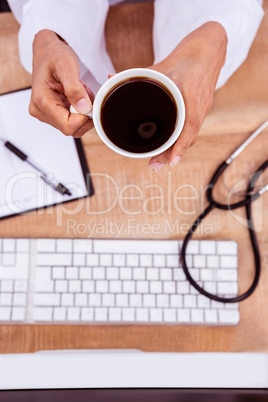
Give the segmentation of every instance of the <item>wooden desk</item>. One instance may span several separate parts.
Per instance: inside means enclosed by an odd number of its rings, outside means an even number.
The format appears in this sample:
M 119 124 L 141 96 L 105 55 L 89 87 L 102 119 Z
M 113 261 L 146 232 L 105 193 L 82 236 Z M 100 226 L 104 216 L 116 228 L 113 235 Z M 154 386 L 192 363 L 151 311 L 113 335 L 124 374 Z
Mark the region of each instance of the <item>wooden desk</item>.
M 183 238 L 188 227 L 206 204 L 204 190 L 215 168 L 261 123 L 268 118 L 268 18 L 266 14 L 247 60 L 223 88 L 217 92 L 213 107 L 205 121 L 198 140 L 175 169 L 166 168 L 158 175 L 150 171 L 147 166 L 148 161 L 137 161 L 124 158 L 110 151 L 99 139 L 93 130 L 82 138 L 93 179 L 96 195 L 89 199 L 0 221 L 0 237 L 85 237 L 91 233 L 92 237 L 116 237 L 116 227 L 122 227 L 120 237 L 131 238 Z M 240 305 L 241 321 L 237 327 L 159 326 L 91 326 L 5 325 L 0 328 L 0 353 L 33 352 L 40 349 L 133 348 L 149 351 L 179 351 L 183 352 L 214 351 L 242 352 L 249 351 L 268 351 L 268 192 L 253 204 L 253 210 L 262 258 L 262 272 L 259 286 L 252 296 Z M 147 4 L 115 6 L 110 12 L 106 28 L 108 35 L 107 46 L 118 70 L 137 65 L 150 65 L 153 57 L 150 32 L 153 16 L 152 4 Z M 242 209 L 233 215 L 216 210 L 207 218 L 196 237 L 218 239 L 234 239 L 239 244 L 239 292 L 245 291 L 251 281 L 253 273 L 253 259 L 248 234 L 243 222 L 245 214 Z M 18 26 L 10 14 L 1 14 L 0 19 L 0 92 L 22 87 L 30 84 L 30 76 L 20 67 L 16 42 Z M 267 158 L 268 142 L 267 128 L 232 166 L 218 185 L 217 192 L 219 199 L 226 199 L 227 190 L 251 174 Z M 131 22 L 134 26 L 128 37 L 121 32 L 115 20 L 121 15 L 122 29 Z M 127 62 L 120 58 L 125 48 L 133 49 Z M 268 171 L 263 178 L 263 184 L 268 181 Z M 264 0 L 264 7 L 268 10 L 268 0 Z M 136 40 L 142 33 L 142 41 Z

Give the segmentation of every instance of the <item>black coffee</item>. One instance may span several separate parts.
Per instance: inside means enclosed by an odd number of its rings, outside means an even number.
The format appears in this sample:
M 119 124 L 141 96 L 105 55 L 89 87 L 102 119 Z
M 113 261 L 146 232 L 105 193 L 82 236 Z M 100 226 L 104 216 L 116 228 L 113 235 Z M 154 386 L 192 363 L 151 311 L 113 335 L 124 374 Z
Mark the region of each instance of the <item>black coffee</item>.
M 160 147 L 171 137 L 177 122 L 177 108 L 173 97 L 169 91 L 162 85 L 156 81 L 141 77 L 125 80 L 112 89 L 107 95 L 103 102 L 101 110 L 101 121 L 103 129 L 107 137 L 117 146 L 126 151 L 137 153 L 143 153 L 152 151 Z

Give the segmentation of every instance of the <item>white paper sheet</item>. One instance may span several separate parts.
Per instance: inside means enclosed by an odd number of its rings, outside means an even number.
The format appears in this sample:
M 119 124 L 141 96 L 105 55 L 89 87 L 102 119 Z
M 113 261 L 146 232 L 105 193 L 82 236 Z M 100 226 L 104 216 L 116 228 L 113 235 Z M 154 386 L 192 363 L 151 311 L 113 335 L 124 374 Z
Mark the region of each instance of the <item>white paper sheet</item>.
M 26 154 L 48 173 L 54 176 L 72 192 L 72 196 L 62 195 L 54 190 L 43 181 L 36 170 L 13 154 L 0 142 L 0 217 L 21 213 L 31 209 L 38 208 L 82 197 L 88 194 L 78 153 L 73 138 L 64 136 L 60 131 L 47 124 L 41 122 L 30 116 L 28 112 L 31 90 L 25 90 L 0 96 L 0 137 L 9 141 Z

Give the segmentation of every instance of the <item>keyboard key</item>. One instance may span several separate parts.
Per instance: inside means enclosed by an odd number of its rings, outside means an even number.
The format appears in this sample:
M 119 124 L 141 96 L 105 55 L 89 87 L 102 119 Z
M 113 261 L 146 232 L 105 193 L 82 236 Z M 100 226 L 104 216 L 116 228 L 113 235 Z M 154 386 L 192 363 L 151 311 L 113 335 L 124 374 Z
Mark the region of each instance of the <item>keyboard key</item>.
M 236 255 L 234 256 L 221 256 L 220 259 L 220 264 L 221 268 L 237 268 L 237 257 Z
M 187 254 L 199 254 L 199 241 L 197 240 L 190 240 L 190 241 L 187 246 Z
M 92 251 L 92 240 L 88 239 L 75 239 L 73 242 L 73 252 L 76 253 L 91 253 Z
M 197 297 L 197 304 L 199 308 L 209 308 L 210 306 L 210 299 L 207 297 L 201 294 L 198 294 Z
M 70 293 L 79 293 L 81 290 L 81 282 L 78 280 L 70 280 L 69 283 L 69 289 L 68 289 Z
M 55 307 L 53 311 L 53 320 L 56 321 L 65 321 L 66 319 L 66 308 L 64 307 Z
M 227 282 L 221 282 L 217 284 L 218 290 L 218 294 L 236 295 L 238 292 L 238 287 L 237 283 Z
M 17 239 L 16 244 L 16 249 L 17 253 L 28 253 L 29 251 L 30 240 L 28 239 Z
M 45 292 L 51 292 L 53 291 L 53 287 L 54 285 L 52 280 L 51 279 L 51 268 L 49 267 L 38 267 L 36 270 L 35 275 L 35 279 L 36 291 Z
M 170 298 L 170 306 L 173 307 L 182 307 L 183 305 L 183 300 L 182 295 L 171 295 Z
M 64 279 L 65 277 L 65 268 L 63 267 L 53 267 L 52 270 L 52 278 L 55 279 Z
M 34 297 L 34 304 L 37 306 L 59 306 L 60 304 L 60 295 L 56 293 L 36 293 Z
M 33 311 L 33 320 L 36 321 L 51 321 L 52 319 L 52 308 L 46 307 L 35 307 Z
M 119 272 L 119 276 L 121 280 L 128 280 L 132 279 L 132 269 L 128 267 L 129 268 L 123 267 L 121 267 Z
M 213 281 L 214 277 L 213 279 L 213 271 L 210 269 L 207 268 L 199 270 L 201 271 L 201 281 Z
M 151 267 L 153 264 L 153 260 L 152 255 L 148 254 L 141 254 L 140 257 L 140 265 L 143 267 Z
M 145 294 L 149 292 L 149 282 L 147 281 L 137 281 L 136 284 L 136 292 L 139 294 Z
M 200 242 L 200 253 L 203 254 L 216 254 L 216 242 L 211 240 L 208 241 L 202 240 Z
M 130 302 L 129 302 L 130 307 L 141 307 L 142 305 L 142 296 L 139 294 L 131 294 L 129 297 Z
M 190 323 L 190 310 L 188 309 L 178 309 L 177 312 L 178 321 L 181 323 Z
M 56 248 L 57 252 L 64 253 L 64 252 L 68 253 L 72 253 L 72 243 L 73 243 L 72 239 L 57 239 L 56 242 Z
M 80 294 L 75 294 L 75 306 L 87 306 L 88 297 L 87 294 L 83 293 L 78 293 Z
M 133 279 L 136 280 L 145 280 L 145 272 L 146 274 L 145 268 L 133 268 L 133 272 L 132 270 L 133 275 Z
M 218 254 L 227 255 L 237 255 L 237 245 L 235 242 L 231 241 L 218 241 L 217 244 L 217 252 Z
M 105 268 L 103 267 L 94 267 L 93 270 L 93 279 L 97 280 L 100 279 L 105 279 Z
M 13 267 L 16 263 L 16 255 L 12 253 L 6 253 L 2 254 L 2 265 L 8 267 Z
M 120 240 L 116 240 L 108 239 L 110 240 L 99 239 L 95 239 L 93 246 L 95 253 L 122 253 L 151 254 L 155 254 L 156 250 L 159 253 L 177 254 L 179 250 L 179 241 L 175 240 Z
M 218 320 L 217 310 L 206 310 L 204 311 L 205 315 L 205 322 L 208 323 L 215 324 L 219 321 Z
M 227 281 L 231 281 L 236 282 L 238 278 L 237 277 L 237 270 L 231 269 L 218 269 L 216 273 L 216 274 L 217 281 L 223 281 L 223 282 Z
M 180 263 L 180 259 L 179 254 L 177 255 L 167 255 L 167 265 L 165 266 L 174 268 L 176 267 L 179 267 Z
M 200 277 L 200 269 L 194 268 L 189 268 L 189 272 L 192 277 L 195 281 L 199 281 Z
M 161 268 L 160 271 L 160 279 L 163 281 L 170 281 L 172 278 L 172 270 L 169 268 Z
M 101 295 L 99 294 L 89 294 L 89 303 L 88 301 L 89 306 L 93 306 L 91 307 L 97 306 L 101 306 Z
M 24 321 L 26 316 L 26 309 L 23 307 L 14 307 L 13 306 L 12 313 L 11 317 L 12 321 Z
M 79 268 L 79 277 L 81 280 L 90 279 L 92 278 L 92 269 L 89 267 L 81 267 L 83 268 Z
M 149 310 L 146 308 L 137 308 L 136 311 L 136 320 L 139 322 L 148 322 L 149 320 Z
M 117 267 L 108 267 L 110 268 L 106 268 L 106 279 L 111 280 L 115 280 L 119 279 L 119 268 Z
M 137 267 L 139 264 L 139 259 L 137 254 L 128 254 L 127 256 L 126 265 L 130 267 Z
M 169 307 L 169 296 L 167 295 L 160 294 L 162 295 L 157 294 L 156 299 L 157 308 L 158 307 Z
M 123 321 L 127 321 L 131 322 L 135 321 L 135 309 L 133 308 L 123 308 L 122 311 L 122 319 Z
M 24 293 L 15 293 L 13 296 L 13 305 L 16 306 L 25 306 L 26 304 L 26 299 L 27 301 L 26 294 Z
M 239 316 L 239 312 L 234 310 L 220 310 L 218 311 L 219 315 L 219 322 L 222 324 L 238 324 L 240 320 Z
M 197 303 L 196 300 L 196 296 L 194 295 L 184 295 L 183 298 L 184 307 L 187 308 L 195 308 Z
M 7 253 L 15 253 L 15 239 L 2 239 L 2 252 Z
M 87 293 L 94 293 L 95 291 L 95 282 L 91 280 L 92 281 L 87 280 L 83 280 L 85 281 L 82 281 L 82 292 Z
M 206 266 L 206 257 L 202 255 L 194 255 L 194 267 L 197 268 L 205 268 Z
M 153 256 L 153 263 L 154 267 L 166 267 L 166 260 L 165 255 L 161 254 L 157 254 Z
M 108 315 L 109 321 L 118 322 L 122 321 L 121 320 L 121 309 L 119 308 L 109 308 Z
M 73 279 L 78 279 L 78 268 L 76 267 L 67 267 L 66 270 L 66 278 L 70 280 Z
M 2 280 L 1 283 L 1 292 L 12 292 L 13 288 L 13 281 L 11 280 Z
M 214 282 L 204 282 L 203 288 L 208 292 L 212 294 L 216 294 L 216 283 Z
M 68 282 L 65 280 L 56 280 L 55 283 L 55 292 L 58 293 L 65 293 L 67 292 Z
M 97 280 L 95 283 L 96 289 L 96 293 L 106 293 L 108 292 L 108 288 L 109 282 L 107 281 Z
M 190 287 L 189 283 L 185 281 L 186 282 L 177 282 L 177 292 L 180 294 L 189 294 Z
M 158 294 L 162 293 L 162 282 L 160 281 L 151 281 L 150 284 L 150 293 L 154 294 Z
M 192 268 L 193 266 L 193 256 L 191 255 L 186 255 L 185 257 L 186 263 L 188 268 Z
M 127 307 L 129 304 L 128 298 L 129 296 L 125 294 L 116 294 L 116 306 L 119 307 Z
M 216 309 L 223 309 L 225 308 L 225 304 L 217 301 L 211 300 L 211 308 Z
M 80 267 L 85 266 L 86 260 L 86 255 L 84 254 L 74 254 L 73 257 L 73 264 Z
M 12 293 L 4 293 L 0 294 L 0 306 L 11 306 L 12 304 Z
M 0 306 L 0 320 L 3 321 L 9 321 L 11 318 L 11 307 L 6 307 Z
M 164 314 L 164 321 L 167 322 L 176 322 L 176 310 L 174 309 L 165 309 L 163 310 Z
M 111 307 L 115 306 L 115 295 L 113 294 L 103 294 L 102 297 L 102 305 L 107 307 Z
M 68 307 L 67 312 L 67 320 L 70 321 L 79 321 L 80 315 L 80 309 L 77 307 Z
M 72 254 L 64 253 L 41 253 L 37 254 L 37 265 L 40 266 L 71 266 L 72 264 Z
M 121 293 L 122 289 L 122 282 L 118 280 L 119 281 L 110 281 L 109 284 L 109 292 L 112 293 Z
M 81 308 L 81 320 L 84 321 L 93 321 L 94 315 L 94 309 L 92 308 Z
M 166 294 L 171 294 L 175 293 L 176 289 L 175 288 L 175 282 L 171 281 L 165 281 L 163 284 L 163 292 Z
M 191 322 L 194 323 L 203 323 L 204 319 L 204 317 L 203 310 L 193 309 L 191 311 Z
M 16 253 L 15 265 L 10 270 L 10 266 L 4 266 L 3 264 L 3 260 L 2 263 L 0 258 L 0 277 L 2 280 L 9 279 L 23 279 L 27 280 L 28 278 L 28 272 L 29 258 L 28 254 L 24 253 Z M 13 262 L 13 256 L 12 258 L 11 256 L 12 260 Z M 4 257 L 4 255 L 1 256 Z
M 155 308 L 151 308 L 150 311 L 150 321 L 155 322 L 162 322 L 163 320 L 163 318 L 162 309 Z
M 184 272 L 182 268 L 177 268 L 173 269 L 173 279 L 176 281 L 186 281 L 186 277 Z
M 89 266 L 98 266 L 99 264 L 99 255 L 97 254 L 87 254 L 86 259 L 86 265 Z
M 156 305 L 156 296 L 151 294 L 146 294 L 148 295 L 143 295 L 143 306 L 146 307 L 155 307 Z
M 123 281 L 123 292 L 126 293 L 135 293 L 135 282 L 133 281 Z
M 218 255 L 210 255 L 212 256 L 207 256 L 207 268 L 219 268 L 220 266 L 220 260 Z
M 157 268 L 147 268 L 146 270 L 146 274 L 147 280 L 158 280 L 159 278 L 159 269 Z
M 100 265 L 105 267 L 110 266 L 112 266 L 112 255 L 110 254 L 104 254 L 100 255 Z
M 61 296 L 61 305 L 64 306 L 73 306 L 74 304 L 74 295 L 69 293 L 63 293 Z
M 126 262 L 125 259 L 125 255 L 123 254 L 114 254 L 113 257 L 113 265 L 116 266 L 120 267 L 125 266 Z
M 41 253 L 44 252 L 55 252 L 56 250 L 56 243 L 55 239 L 38 239 L 37 238 L 36 243 L 37 252 Z

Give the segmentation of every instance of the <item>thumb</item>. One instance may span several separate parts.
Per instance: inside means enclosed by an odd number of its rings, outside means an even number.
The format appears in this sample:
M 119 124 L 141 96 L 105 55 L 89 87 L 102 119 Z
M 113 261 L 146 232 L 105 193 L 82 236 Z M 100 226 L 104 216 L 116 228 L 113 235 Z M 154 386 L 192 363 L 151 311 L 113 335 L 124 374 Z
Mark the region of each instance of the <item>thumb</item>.
M 61 82 L 63 86 L 65 94 L 68 100 L 80 114 L 86 114 L 90 112 L 92 108 L 92 103 L 90 99 L 89 95 L 86 89 L 79 79 L 75 72 L 70 70 L 64 72 L 61 76 Z

